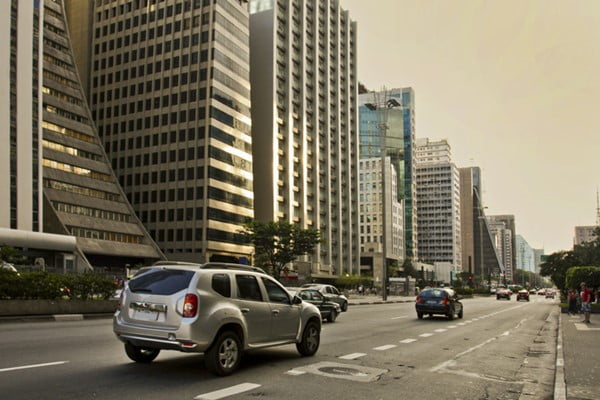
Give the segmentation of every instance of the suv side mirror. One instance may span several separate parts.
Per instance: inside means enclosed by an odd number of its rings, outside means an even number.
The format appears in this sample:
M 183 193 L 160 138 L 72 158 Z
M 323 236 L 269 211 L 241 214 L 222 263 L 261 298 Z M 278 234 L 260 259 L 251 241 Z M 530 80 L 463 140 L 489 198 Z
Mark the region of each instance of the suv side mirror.
M 297 305 L 302 303 L 304 301 L 297 295 L 295 295 L 292 300 L 292 304 L 296 304 Z

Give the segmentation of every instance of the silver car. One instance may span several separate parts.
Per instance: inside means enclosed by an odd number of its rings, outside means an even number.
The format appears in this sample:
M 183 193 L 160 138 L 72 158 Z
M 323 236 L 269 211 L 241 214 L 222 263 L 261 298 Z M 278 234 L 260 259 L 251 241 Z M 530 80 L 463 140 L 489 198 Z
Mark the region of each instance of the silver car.
M 206 368 L 220 376 L 229 375 L 239 366 L 243 352 L 252 349 L 294 343 L 302 356 L 313 356 L 320 345 L 321 315 L 317 307 L 289 294 L 278 282 L 258 268 L 234 264 L 216 263 L 199 264 L 167 262 L 160 262 L 151 267 L 142 268 L 122 292 L 118 308 L 113 319 L 113 330 L 117 337 L 124 342 L 126 354 L 134 361 L 144 363 L 152 362 L 162 350 L 175 350 L 183 352 L 204 353 Z
M 335 286 L 327 284 L 320 284 L 312 283 L 310 284 L 305 284 L 300 287 L 305 288 L 309 288 L 314 289 L 318 291 L 329 301 L 339 304 L 343 312 L 347 311 L 348 307 L 348 298 L 339 291 Z

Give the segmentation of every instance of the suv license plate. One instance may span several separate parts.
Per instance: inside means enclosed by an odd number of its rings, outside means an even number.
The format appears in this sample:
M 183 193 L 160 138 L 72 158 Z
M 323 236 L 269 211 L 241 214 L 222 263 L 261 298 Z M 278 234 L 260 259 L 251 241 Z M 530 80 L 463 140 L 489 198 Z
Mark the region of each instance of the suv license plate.
M 158 318 L 158 312 L 145 310 L 135 310 L 133 316 L 134 319 L 148 321 L 156 321 Z

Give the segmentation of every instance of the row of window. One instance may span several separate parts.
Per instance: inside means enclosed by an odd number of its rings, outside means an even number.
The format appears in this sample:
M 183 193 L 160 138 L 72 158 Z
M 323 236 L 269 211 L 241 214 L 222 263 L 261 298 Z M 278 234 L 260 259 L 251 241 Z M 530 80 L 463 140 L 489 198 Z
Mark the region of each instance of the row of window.
M 98 180 L 107 181 L 112 181 L 112 175 L 102 173 L 85 168 L 80 167 L 70 164 L 44 158 L 42 162 L 43 167 L 51 168 L 74 174 L 83 176 Z
M 80 140 L 90 143 L 98 143 L 95 137 L 90 135 L 81 133 L 68 128 L 51 123 L 47 121 L 42 121 L 42 128 L 56 133 L 74 138 Z
M 78 237 L 119 242 L 131 244 L 141 244 L 143 237 L 141 236 L 122 233 L 113 232 L 77 227 L 71 226 L 67 226 L 67 228 L 71 233 L 73 235 Z
M 96 161 L 101 161 L 104 159 L 100 155 L 72 147 L 63 145 L 58 143 L 47 140 L 43 140 L 43 147 L 75 156 L 84 158 Z
M 179 228 L 177 229 L 168 229 L 150 230 L 150 234 L 161 246 L 166 242 L 198 241 L 203 240 L 202 228 Z M 207 229 L 207 233 L 206 240 L 221 243 L 229 243 L 239 245 L 247 244 L 239 233 L 228 232 L 214 229 Z
M 59 181 L 48 179 L 43 180 L 44 187 L 48 188 L 81 195 L 92 197 L 104 200 L 119 202 L 121 201 L 121 197 L 119 194 L 103 191 Z
M 183 221 L 203 221 L 203 207 L 188 207 L 186 208 L 151 210 L 144 210 L 139 213 L 141 221 L 145 224 L 149 223 Z M 247 222 L 249 218 L 248 216 L 209 207 L 207 209 L 207 219 L 209 220 L 242 225 Z
M 111 211 L 88 207 L 54 201 L 52 201 L 54 208 L 58 211 L 67 213 L 80 215 L 107 220 L 122 222 L 130 222 L 130 215 Z

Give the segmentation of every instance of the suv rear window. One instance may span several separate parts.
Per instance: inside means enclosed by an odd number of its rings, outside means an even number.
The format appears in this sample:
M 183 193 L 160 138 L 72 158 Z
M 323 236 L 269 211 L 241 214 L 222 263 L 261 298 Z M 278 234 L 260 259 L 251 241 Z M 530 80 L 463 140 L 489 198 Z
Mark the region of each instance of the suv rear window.
M 187 288 L 194 274 L 194 271 L 167 269 L 154 268 L 135 276 L 129 283 L 129 288 L 132 292 L 147 293 L 161 295 L 170 295 Z
M 446 297 L 447 293 L 445 290 L 437 289 L 433 289 L 431 290 L 425 290 L 420 293 L 420 296 L 423 297 Z

